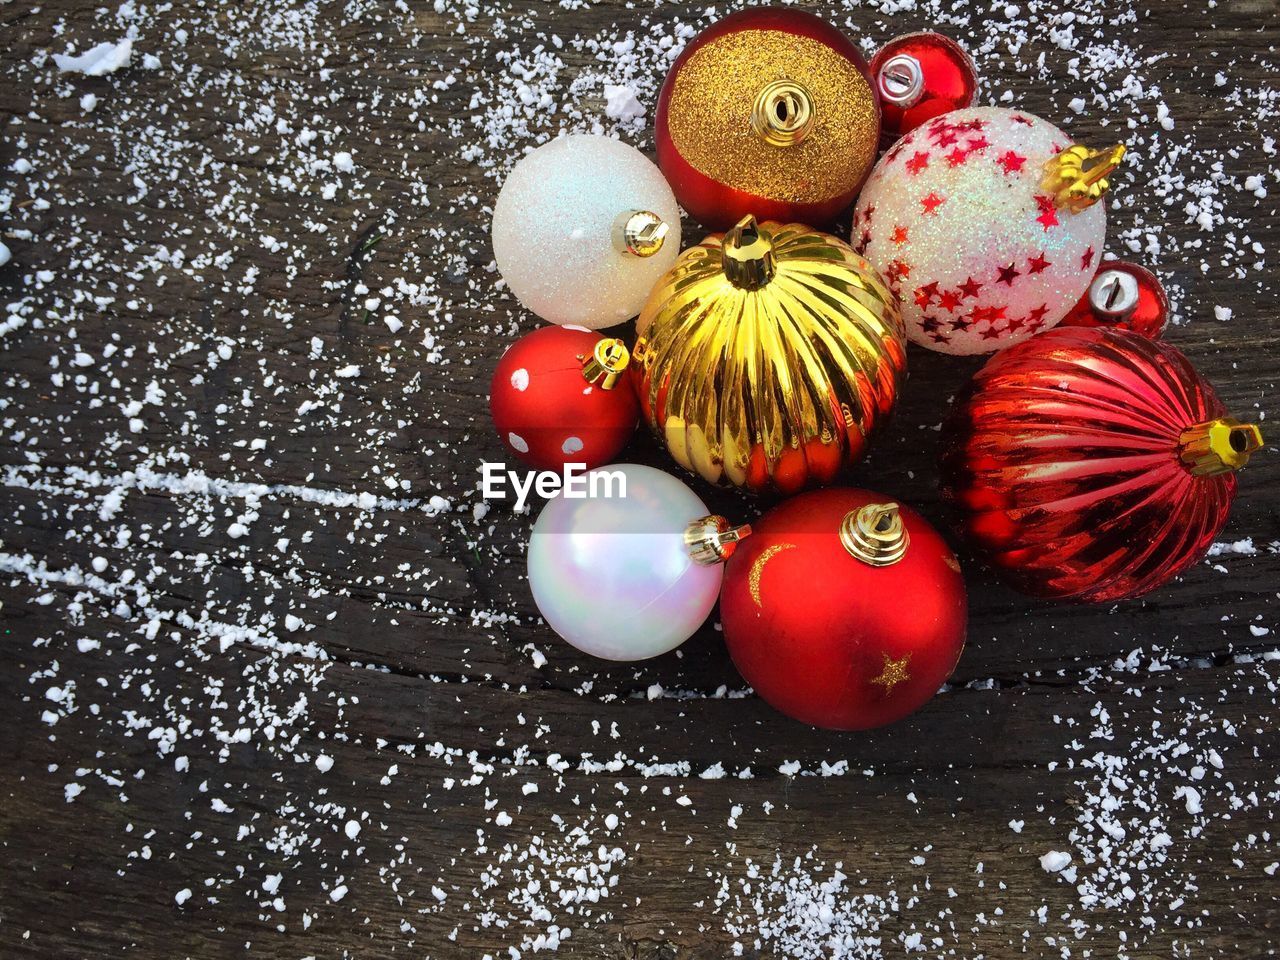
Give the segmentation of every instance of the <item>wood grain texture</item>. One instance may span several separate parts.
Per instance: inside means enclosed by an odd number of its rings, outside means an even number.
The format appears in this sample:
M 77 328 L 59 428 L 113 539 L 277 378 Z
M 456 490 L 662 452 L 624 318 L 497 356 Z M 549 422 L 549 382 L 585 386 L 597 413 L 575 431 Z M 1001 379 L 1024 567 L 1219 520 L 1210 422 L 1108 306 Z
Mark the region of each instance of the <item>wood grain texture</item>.
M 41 157 L 43 210 L 11 171 L 4 301 L 30 300 L 28 321 L 5 336 L 3 547 L 1 661 L 0 954 L 17 957 L 506 957 L 548 928 L 535 905 L 552 903 L 564 956 L 627 959 L 801 956 L 768 922 L 802 925 L 766 878 L 776 862 L 793 889 L 846 875 L 831 904 L 857 941 L 802 956 L 1265 957 L 1280 944 L 1277 850 L 1276 599 L 1280 576 L 1280 461 L 1271 445 L 1248 467 L 1224 541 L 1251 537 L 1257 552 L 1200 564 L 1150 598 L 1108 607 L 1039 604 L 1009 592 L 969 557 L 970 640 L 951 686 L 915 717 L 876 734 L 833 734 L 791 724 L 742 689 L 713 621 L 677 653 L 649 663 L 602 668 L 558 642 L 538 620 L 523 574 L 530 518 L 499 509 L 474 520 L 479 462 L 503 457 L 487 423 L 487 379 L 506 342 L 535 323 L 494 287 L 486 223 L 499 178 L 463 150 L 512 51 L 638 21 L 641 35 L 701 23 L 705 5 L 604 2 L 578 7 L 517 0 L 469 16 L 447 4 L 312 4 L 296 39 L 270 19 L 284 4 L 181 6 L 153 13 L 144 32 L 167 66 L 94 78 L 58 76 L 37 58 L 74 40 L 81 48 L 123 32 L 92 2 L 0 5 L 6 75 L 0 94 L 4 157 Z M 1275 416 L 1277 307 L 1263 261 L 1280 238 L 1275 202 L 1226 186 L 1226 218 L 1208 233 L 1172 201 L 1194 194 L 1183 184 L 1118 201 L 1111 237 L 1159 238 L 1159 273 L 1180 291 L 1184 322 L 1169 334 L 1240 415 Z M 1267 167 L 1268 108 L 1214 88 L 1214 71 L 1229 71 L 1232 91 L 1275 91 L 1275 4 L 1158 2 L 1079 20 L 1076 36 L 1113 36 L 1205 152 L 1160 158 L 1158 133 L 1137 182 L 1159 185 L 1164 172 L 1236 185 Z M 1090 91 L 1073 77 L 1072 54 L 1037 33 L 1015 54 L 995 47 L 981 14 L 912 7 L 892 15 L 805 3 L 877 40 L 940 23 L 978 51 L 986 90 L 1053 118 Z M 945 527 L 933 471 L 945 405 L 979 363 L 912 350 L 909 381 L 890 427 L 847 480 L 894 493 Z M 342 130 L 362 176 L 328 201 L 280 154 L 274 126 L 248 122 L 262 104 L 301 127 Z M 420 284 L 401 309 L 414 335 L 391 339 L 355 290 Z M 1080 881 L 1118 902 L 1093 906 L 1038 859 L 1049 850 L 1072 850 Z M 561 85 L 606 68 L 594 47 L 559 47 Z M 119 407 L 154 380 L 166 394 L 130 433 Z M 747 517 L 762 504 L 699 487 L 716 512 Z M 42 722 L 53 683 L 74 689 L 78 709 Z M 668 468 L 652 439 L 638 436 L 628 458 Z M 1123 840 L 1097 827 L 1112 800 L 1128 830 Z M 78 385 L 69 358 L 79 349 L 101 360 Z M 1086 110 L 1073 130 L 1102 137 L 1101 116 Z M 120 513 L 104 521 L 103 495 L 124 491 Z M 164 473 L 212 482 L 200 490 L 153 478 Z M 1200 782 L 1204 811 L 1193 813 L 1182 786 Z M 1164 830 L 1171 844 L 1153 851 L 1133 844 Z M 339 498 L 354 492 L 385 498 L 375 509 Z M 597 894 L 561 904 L 553 885 Z M 77 103 L 87 91 L 103 101 L 87 119 Z M 315 372 L 359 365 L 354 381 Z M 243 537 L 227 527 L 252 509 Z

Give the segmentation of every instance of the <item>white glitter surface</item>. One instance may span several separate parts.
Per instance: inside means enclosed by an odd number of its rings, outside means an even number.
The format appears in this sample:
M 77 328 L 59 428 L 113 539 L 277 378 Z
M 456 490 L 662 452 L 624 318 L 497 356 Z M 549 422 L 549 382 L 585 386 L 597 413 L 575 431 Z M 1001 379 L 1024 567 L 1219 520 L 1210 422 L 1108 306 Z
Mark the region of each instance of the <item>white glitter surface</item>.
M 562 136 L 531 152 L 511 171 L 495 203 L 492 230 L 494 252 L 499 271 L 513 293 L 528 309 L 549 322 L 597 329 L 616 325 L 636 316 L 655 281 L 673 264 L 680 247 L 679 211 L 673 193 L 655 165 L 633 147 L 600 135 Z M 661 250 L 648 258 L 626 253 L 615 243 L 619 218 L 636 211 L 650 211 L 670 226 Z
M 909 133 L 879 162 L 860 197 L 853 226 L 853 242 L 881 272 L 900 298 L 908 334 L 915 343 L 951 354 L 981 354 L 1008 346 L 1056 324 L 1085 292 L 1099 264 L 1105 239 L 1104 202 L 1078 213 L 1056 208 L 1042 185 L 1045 162 L 1073 143 L 1070 137 L 1050 123 L 1023 111 L 989 107 L 951 112 Z

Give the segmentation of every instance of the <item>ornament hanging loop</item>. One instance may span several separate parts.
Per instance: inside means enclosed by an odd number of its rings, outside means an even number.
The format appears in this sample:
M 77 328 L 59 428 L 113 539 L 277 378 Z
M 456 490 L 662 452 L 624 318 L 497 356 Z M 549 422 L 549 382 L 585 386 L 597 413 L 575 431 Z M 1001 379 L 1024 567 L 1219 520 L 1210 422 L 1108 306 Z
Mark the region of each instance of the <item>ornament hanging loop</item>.
M 1075 145 L 1062 151 L 1046 163 L 1043 187 L 1052 197 L 1056 207 L 1078 213 L 1098 202 L 1110 187 L 1109 177 L 1119 165 L 1127 150 L 1122 143 L 1103 150 L 1095 150 L 1082 145 Z
M 591 355 L 577 357 L 583 364 L 582 374 L 587 383 L 600 386 L 603 390 L 612 390 L 630 362 L 630 354 L 622 340 L 615 338 L 603 338 L 597 342 Z
M 853 557 L 871 566 L 880 567 L 892 565 L 901 560 L 909 547 L 910 539 L 901 517 L 898 504 L 890 503 L 868 504 L 845 515 L 840 528 L 841 543 Z
M 645 210 L 625 212 L 618 217 L 614 229 L 615 246 L 623 253 L 642 258 L 652 257 L 662 249 L 670 227 L 655 213 Z
M 889 59 L 880 70 L 877 79 L 878 88 L 883 99 L 901 108 L 908 108 L 915 105 L 920 99 L 924 91 L 924 74 L 919 60 L 909 54 L 898 54 Z
M 786 147 L 800 143 L 810 133 L 815 121 L 815 110 L 812 96 L 803 85 L 789 80 L 778 80 L 765 85 L 757 96 L 752 109 L 751 126 L 756 135 L 773 146 Z
M 1232 472 L 1243 467 L 1253 453 L 1262 446 L 1262 433 L 1257 425 L 1243 423 L 1231 417 L 1224 417 L 1194 425 L 1184 430 L 1179 439 L 1179 456 L 1194 476 L 1205 477 Z
M 710 515 L 690 521 L 684 532 L 684 541 L 693 560 L 700 565 L 711 566 L 728 560 L 736 549 L 738 543 L 752 533 L 751 527 L 747 524 L 734 527 L 723 516 Z
M 748 214 L 724 236 L 722 247 L 723 269 L 726 276 L 735 287 L 746 290 L 756 290 L 766 285 L 772 278 L 776 270 L 772 239 L 761 231 L 755 218 Z
M 1106 269 L 1099 273 L 1090 286 L 1088 295 L 1090 307 L 1098 317 L 1115 322 L 1122 322 L 1134 313 L 1140 301 L 1140 289 L 1137 279 L 1131 274 L 1122 270 Z

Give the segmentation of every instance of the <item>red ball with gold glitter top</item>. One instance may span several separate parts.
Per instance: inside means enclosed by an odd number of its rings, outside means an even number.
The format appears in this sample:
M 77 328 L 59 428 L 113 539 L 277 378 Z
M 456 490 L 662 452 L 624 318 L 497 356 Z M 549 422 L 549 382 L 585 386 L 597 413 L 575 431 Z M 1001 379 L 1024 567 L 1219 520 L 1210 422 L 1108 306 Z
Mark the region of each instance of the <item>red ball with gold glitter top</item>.
M 639 418 L 638 400 L 625 373 L 630 355 L 621 341 L 579 328 L 554 326 L 537 329 L 514 343 L 499 361 L 491 382 L 490 406 L 493 422 L 505 446 L 521 460 L 539 469 L 560 471 L 569 462 L 592 468 L 611 462 L 633 434 Z
M 1120 329 L 1059 327 L 997 354 L 978 373 L 947 424 L 951 442 L 942 459 L 943 496 L 958 509 L 964 533 L 1011 585 L 1032 596 L 1106 602 L 1139 596 L 1159 587 L 1201 559 L 1224 525 L 1237 488 L 1236 472 L 1263 443 L 1257 426 L 1232 419 L 1210 386 L 1181 353 L 1169 345 Z
M 956 41 L 937 33 L 921 32 L 897 37 L 880 49 L 871 61 L 870 72 L 880 97 L 882 116 L 882 141 L 892 141 L 929 120 L 949 111 L 966 108 L 972 104 L 977 88 L 976 70 L 970 57 Z
M 968 599 L 958 562 L 939 534 L 914 511 L 879 494 L 857 489 L 830 488 L 800 495 L 770 510 L 731 556 L 726 568 L 720 608 L 726 645 L 740 673 L 762 698 L 781 712 L 803 722 L 832 729 L 867 729 L 900 720 L 927 702 L 953 672 L 964 645 Z
M 746 216 L 823 227 L 849 207 L 874 163 L 880 134 L 880 109 L 861 54 L 843 33 L 816 16 L 798 10 L 766 7 L 746 10 L 725 18 L 693 39 L 674 63 L 660 92 L 654 124 L 658 163 L 683 207 L 709 229 L 726 229 Z
M 1021 111 L 986 107 L 944 113 L 903 136 L 878 164 L 859 197 L 851 241 L 883 275 L 900 300 L 908 337 L 915 343 L 948 354 L 977 354 L 1004 348 L 1056 324 L 1084 293 L 1097 270 L 1105 238 L 1104 194 L 1109 175 L 1124 154 L 1123 145 L 1098 152 L 1075 144 L 1053 124 Z
M 1170 309 L 1167 294 L 1154 273 L 1139 265 L 1118 260 L 1107 261 L 1092 282 L 1086 294 L 1061 321 L 1062 326 L 1107 327 L 1125 329 L 1152 339 L 1160 339 L 1168 322 Z

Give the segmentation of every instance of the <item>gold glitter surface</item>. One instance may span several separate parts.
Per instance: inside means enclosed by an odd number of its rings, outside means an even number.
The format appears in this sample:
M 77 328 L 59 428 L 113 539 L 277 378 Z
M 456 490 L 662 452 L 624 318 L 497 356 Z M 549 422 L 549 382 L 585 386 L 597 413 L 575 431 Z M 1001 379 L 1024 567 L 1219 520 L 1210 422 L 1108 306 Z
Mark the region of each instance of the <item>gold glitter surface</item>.
M 674 145 L 689 164 L 703 174 L 737 189 L 773 200 L 798 203 L 817 203 L 854 189 L 875 160 L 878 124 L 873 92 L 859 69 L 831 48 L 815 40 L 778 31 L 745 30 L 723 37 L 694 52 L 677 75 L 668 107 L 669 128 Z M 800 143 L 774 147 L 752 129 L 751 117 L 757 96 L 764 86 L 778 80 L 798 81 L 811 95 L 814 109 L 813 127 Z
M 760 583 L 764 568 L 768 561 L 777 554 L 786 550 L 794 548 L 795 544 L 788 543 L 772 544 L 764 549 L 757 557 L 753 563 L 749 573 L 748 582 L 750 595 L 757 607 L 762 609 L 762 601 L 760 591 Z
M 871 678 L 870 682 L 882 686 L 886 695 L 890 694 L 897 684 L 909 680 L 910 676 L 907 668 L 910 658 L 909 653 L 900 660 L 895 660 L 884 654 L 884 669 L 879 676 Z

